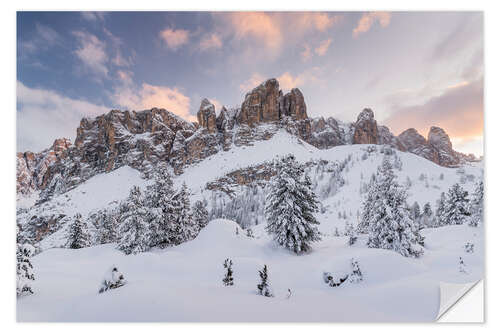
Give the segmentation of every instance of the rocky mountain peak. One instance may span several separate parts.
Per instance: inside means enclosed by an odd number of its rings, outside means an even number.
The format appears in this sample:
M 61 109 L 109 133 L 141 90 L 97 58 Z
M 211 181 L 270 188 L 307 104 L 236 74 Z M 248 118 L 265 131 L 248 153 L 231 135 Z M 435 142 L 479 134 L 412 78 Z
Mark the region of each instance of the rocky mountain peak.
M 429 131 L 428 135 L 428 139 L 429 143 L 430 144 L 441 149 L 450 150 L 452 149 L 452 144 L 450 139 L 448 135 L 442 128 L 434 126 L 432 126 Z
M 215 108 L 214 104 L 209 101 L 208 99 L 204 98 L 201 103 L 197 116 L 199 125 L 203 128 L 205 128 L 210 132 L 216 132 L 217 128 L 216 127 L 216 115 Z
M 242 104 L 240 112 L 238 116 L 238 122 L 241 124 L 245 124 L 251 127 L 256 127 L 259 123 L 277 121 L 280 119 L 279 110 L 279 100 L 282 94 L 279 88 L 279 82 L 275 79 L 269 79 L 255 88 L 250 92 L 245 95 L 245 99 Z
M 56 155 L 58 155 L 69 148 L 72 144 L 70 140 L 66 138 L 61 138 L 55 140 L 52 146 L 52 149 Z
M 378 128 L 376 120 L 375 120 L 373 111 L 369 108 L 365 108 L 358 116 L 356 123 L 355 122 L 354 127 L 353 144 L 378 144 Z
M 374 116 L 374 112 L 369 108 L 364 108 L 358 115 L 356 123 L 359 123 L 367 121 L 370 122 L 375 121 Z

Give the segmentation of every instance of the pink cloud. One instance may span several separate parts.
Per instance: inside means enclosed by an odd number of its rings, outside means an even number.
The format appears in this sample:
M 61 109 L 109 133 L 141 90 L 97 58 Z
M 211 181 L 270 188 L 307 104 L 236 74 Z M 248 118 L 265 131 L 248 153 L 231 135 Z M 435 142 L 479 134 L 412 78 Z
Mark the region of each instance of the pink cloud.
M 173 50 L 176 50 L 181 46 L 187 43 L 189 39 L 189 31 L 182 29 L 176 29 L 178 30 L 168 28 L 166 29 L 165 29 L 160 32 L 160 36 L 165 43 L 166 43 L 167 47 Z
M 301 53 L 301 57 L 304 62 L 307 61 L 311 59 L 313 55 L 310 46 L 307 44 L 304 45 L 304 49 Z
M 425 103 L 409 106 L 393 106 L 393 112 L 384 122 L 396 135 L 409 127 L 413 127 L 425 136 L 431 126 L 440 126 L 455 140 L 465 140 L 475 138 L 482 135 L 483 131 L 484 115 L 483 110 L 484 106 L 483 101 L 483 78 L 473 82 L 465 82 L 447 87 L 442 93 L 429 99 Z
M 329 39 L 322 41 L 318 47 L 316 48 L 315 49 L 315 53 L 319 56 L 324 56 L 328 50 L 330 45 L 331 45 L 332 39 Z
M 201 40 L 200 45 L 200 49 L 203 51 L 213 49 L 218 49 L 222 47 L 222 43 L 221 39 L 219 35 L 215 33 L 214 33 L 207 35 Z
M 190 105 L 190 98 L 186 96 L 176 87 L 157 86 L 143 83 L 141 87 L 139 88 L 129 85 L 123 85 L 117 88 L 112 96 L 112 98 L 119 106 L 134 110 L 139 110 L 148 109 L 153 107 L 164 108 L 173 113 L 187 120 L 194 121 L 195 117 L 191 115 L 189 111 Z
M 291 90 L 293 88 L 301 86 L 304 82 L 304 77 L 300 75 L 295 77 L 288 72 L 285 72 L 276 79 L 280 82 L 280 87 L 287 90 Z
M 276 77 L 280 85 L 283 90 L 288 90 L 305 85 L 307 83 L 312 82 L 316 82 L 320 81 L 318 74 L 320 70 L 318 67 L 314 67 L 295 76 L 288 71 L 287 71 Z M 240 85 L 240 91 L 247 92 L 256 87 L 268 79 L 272 78 L 274 76 L 264 76 L 259 73 L 254 73 L 251 77 Z
M 258 73 L 254 73 L 249 79 L 244 82 L 239 86 L 241 91 L 246 92 L 254 88 L 266 80 L 266 78 L 262 75 Z
M 371 12 L 369 13 L 364 13 L 358 22 L 357 27 L 353 30 L 352 34 L 354 38 L 357 38 L 360 34 L 368 32 L 374 24 L 378 22 L 380 26 L 384 28 L 388 26 L 390 22 L 391 18 L 391 13 L 387 12 Z
M 327 30 L 337 24 L 341 23 L 343 20 L 343 15 L 333 15 L 328 13 L 316 12 L 304 12 L 302 13 L 295 13 L 287 14 L 287 20 L 291 20 L 294 21 L 294 25 L 298 27 L 301 31 L 308 30 L 316 30 L 322 32 Z
M 125 84 L 131 84 L 132 82 L 132 78 L 133 74 L 131 71 L 123 70 L 118 70 L 117 73 L 117 77 Z
M 277 21 L 272 18 L 272 14 L 261 12 L 237 12 L 222 15 L 226 15 L 230 23 L 234 30 L 234 37 L 239 40 L 247 38 L 252 38 L 257 39 L 263 42 L 265 46 L 271 49 L 280 49 L 283 38 L 282 32 Z

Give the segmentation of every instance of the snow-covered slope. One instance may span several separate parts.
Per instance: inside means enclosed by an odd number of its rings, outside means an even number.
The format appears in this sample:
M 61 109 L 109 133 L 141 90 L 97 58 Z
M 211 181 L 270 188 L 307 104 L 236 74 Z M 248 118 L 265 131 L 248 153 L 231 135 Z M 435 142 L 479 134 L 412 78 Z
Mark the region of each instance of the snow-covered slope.
M 483 229 L 464 226 L 453 226 L 424 230 L 427 246 L 425 255 L 419 259 L 406 258 L 392 251 L 366 248 L 363 237 L 354 247 L 348 247 L 346 237 L 325 237 L 321 242 L 313 244 L 313 251 L 309 254 L 298 256 L 275 245 L 258 225 L 255 231 L 258 238 L 247 238 L 241 230 L 236 236 L 237 223 L 226 220 L 213 220 L 196 239 L 173 248 L 128 256 L 114 249 L 115 244 L 111 244 L 76 250 L 66 249 L 49 249 L 32 258 L 37 280 L 32 284 L 36 294 L 19 299 L 17 317 L 21 321 L 170 321 L 291 321 L 295 322 L 314 321 L 324 322 L 339 321 L 433 321 L 439 311 L 439 281 L 460 283 L 475 281 L 483 276 Z M 346 283 L 336 288 L 329 287 L 323 281 L 322 275 L 324 271 L 335 272 L 348 270 L 351 257 L 358 260 L 364 279 L 358 284 Z M 98 290 L 102 277 L 112 264 L 118 266 L 128 283 L 123 287 L 99 295 Z M 256 295 L 256 286 L 259 281 L 258 272 L 264 264 L 268 264 L 270 283 L 276 297 L 268 298 Z M 223 260 L 229 257 L 234 261 L 234 287 L 223 287 Z M 464 259 L 469 274 L 460 273 L 458 267 L 459 255 Z M 466 241 L 475 243 L 475 253 L 465 253 L 463 247 Z M 287 289 L 292 290 L 292 296 L 287 298 Z

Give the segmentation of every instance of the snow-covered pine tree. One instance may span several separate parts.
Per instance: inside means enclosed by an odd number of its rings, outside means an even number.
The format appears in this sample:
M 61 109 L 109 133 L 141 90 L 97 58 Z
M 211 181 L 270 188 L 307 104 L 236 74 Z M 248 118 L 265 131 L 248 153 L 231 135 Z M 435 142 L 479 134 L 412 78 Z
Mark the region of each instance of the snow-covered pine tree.
M 17 246 L 16 255 L 17 261 L 16 270 L 17 274 L 16 289 L 17 295 L 18 297 L 26 295 L 33 294 L 32 283 L 35 279 L 33 268 L 32 264 L 30 260 L 35 251 L 34 247 L 27 243 L 21 243 L 21 239 L 20 235 L 19 228 L 17 228 Z
M 362 281 L 363 279 L 363 275 L 360 269 L 358 261 L 352 258 L 351 261 L 351 272 L 349 275 L 349 282 L 352 283 L 358 283 Z
M 467 269 L 462 257 L 459 257 L 459 272 L 461 273 L 468 274 Z
M 104 219 L 105 212 L 101 209 L 100 208 L 97 212 L 93 212 L 88 215 L 87 220 L 87 224 L 90 228 L 90 245 L 103 244 L 101 241 L 102 224 Z
M 72 249 L 78 249 L 83 248 L 89 245 L 89 235 L 87 229 L 87 227 L 84 222 L 80 213 L 76 213 L 73 218 L 73 220 L 70 225 L 68 235 L 67 246 Z
M 433 214 L 432 210 L 431 205 L 428 201 L 424 206 L 423 208 L 422 217 L 422 224 L 428 227 L 434 226 L 433 225 Z
M 459 183 L 456 183 L 449 189 L 444 206 L 444 210 L 442 214 L 443 221 L 447 225 L 453 225 L 462 224 L 469 219 L 470 213 L 469 208 L 469 203 L 468 192 L 461 187 Z
M 255 237 L 253 233 L 253 230 L 251 228 L 247 228 L 246 231 L 246 236 L 250 238 L 254 238 Z
M 232 286 L 234 283 L 233 277 L 232 262 L 229 258 L 225 259 L 225 260 L 223 265 L 226 271 L 225 270 L 225 275 L 222 281 L 225 286 Z
M 101 244 L 113 243 L 117 241 L 118 237 L 117 238 L 118 220 L 119 218 L 115 210 L 104 211 L 103 219 L 99 231 L 99 239 Z
M 275 164 L 277 173 L 270 185 L 270 189 L 267 199 L 266 212 L 267 222 L 266 231 L 273 236 L 274 240 L 282 246 L 297 253 L 308 251 L 311 248 L 310 243 L 321 239 L 319 231 L 315 225 L 319 224 L 314 215 L 317 211 L 318 207 L 318 202 L 314 193 L 312 187 L 309 177 L 304 174 L 304 170 L 295 159 L 294 155 L 287 155 L 280 160 Z
M 149 226 L 151 233 L 151 241 L 150 246 L 158 246 L 163 248 L 171 244 L 173 235 L 174 224 L 176 219 L 176 207 L 173 206 L 172 198 L 174 194 L 173 185 L 170 174 L 165 166 L 160 166 L 153 175 L 154 183 L 148 187 L 145 194 L 148 211 L 148 216 Z
M 206 208 L 206 202 L 202 201 L 198 200 L 200 201 L 196 201 L 193 207 L 193 220 L 200 230 L 202 229 L 208 224 L 209 220 L 208 216 L 208 212 Z
M 357 232 L 360 234 L 365 234 L 369 232 L 369 225 L 371 216 L 373 209 L 373 202 L 377 199 L 379 194 L 375 185 L 376 181 L 376 175 L 372 174 L 370 181 L 368 185 L 368 190 L 362 205 L 361 219 L 358 223 L 357 228 Z
M 354 227 L 352 223 L 348 221 L 346 221 L 345 226 L 345 236 L 349 237 L 348 238 L 348 245 L 351 246 L 355 244 L 357 240 L 357 237 L 355 232 Z
M 263 296 L 268 297 L 273 297 L 273 296 L 268 280 L 268 276 L 267 265 L 264 265 L 263 270 L 259 271 L 259 274 L 261 282 L 257 285 L 258 293 Z
M 126 207 L 124 214 L 121 216 L 120 237 L 118 245 L 118 249 L 123 251 L 126 254 L 134 254 L 149 250 L 151 242 L 151 231 L 148 224 L 148 211 L 144 203 L 144 198 L 139 187 L 135 186 L 131 189 L 128 198 L 125 203 Z
M 397 184 L 390 160 L 385 156 L 382 163 L 378 168 L 377 173 L 376 180 L 373 184 L 373 199 L 371 214 L 367 214 L 369 229 L 369 236 L 367 244 L 369 247 L 387 249 L 393 250 L 406 257 L 419 257 L 423 252 L 417 245 L 419 231 L 411 218 L 406 202 L 407 195 L 406 190 Z
M 444 213 L 445 213 L 446 195 L 444 192 L 442 192 L 439 199 L 436 202 L 436 209 L 434 225 L 437 226 L 442 226 L 446 224 L 445 216 Z
M 420 205 L 415 201 L 411 208 L 411 216 L 414 221 L 418 221 L 420 219 L 421 215 Z
M 483 213 L 484 207 L 483 203 L 484 191 L 484 185 L 482 179 L 476 183 L 476 185 L 471 202 L 470 213 L 471 211 L 471 216 L 469 220 L 469 226 L 477 227 L 483 220 Z
M 173 227 L 172 243 L 177 245 L 187 241 L 195 238 L 199 232 L 199 226 L 194 222 L 191 210 L 190 202 L 189 197 L 189 192 L 185 183 L 183 183 L 180 191 L 172 197 L 172 202 L 174 207 L 175 217 L 175 221 L 172 227 Z

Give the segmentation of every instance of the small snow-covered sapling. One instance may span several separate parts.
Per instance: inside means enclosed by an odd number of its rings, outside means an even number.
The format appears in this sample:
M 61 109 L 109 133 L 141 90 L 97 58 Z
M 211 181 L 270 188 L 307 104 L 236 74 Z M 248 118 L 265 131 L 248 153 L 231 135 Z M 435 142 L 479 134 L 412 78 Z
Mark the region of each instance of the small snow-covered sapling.
M 125 280 L 123 275 L 118 269 L 116 266 L 113 266 L 107 274 L 103 280 L 101 286 L 98 293 L 102 293 L 111 289 L 115 289 L 121 287 L 126 284 L 126 280 Z
M 232 262 L 233 261 L 228 258 L 224 261 L 224 263 L 223 265 L 226 270 L 225 275 L 222 281 L 225 286 L 232 286 L 234 283 L 233 277 Z
M 465 263 L 464 262 L 462 257 L 459 257 L 459 272 L 461 273 L 468 274 Z
M 358 264 L 357 260 L 351 259 L 351 268 L 352 270 L 349 276 L 349 282 L 352 283 L 358 283 L 362 281 L 363 280 L 363 276 Z
M 273 297 L 270 286 L 268 280 L 268 278 L 267 265 L 264 265 L 263 270 L 259 271 L 259 274 L 261 281 L 257 286 L 258 292 L 261 295 L 267 297 Z

